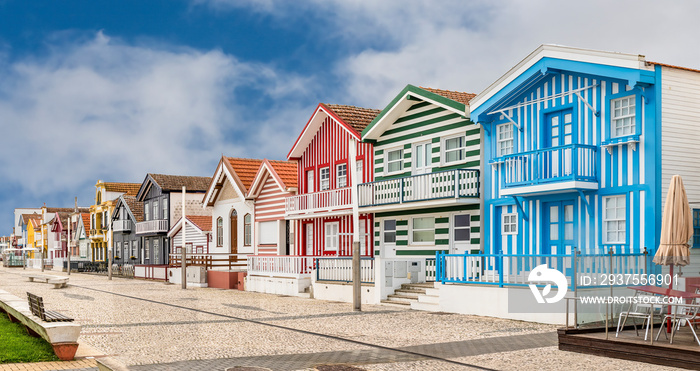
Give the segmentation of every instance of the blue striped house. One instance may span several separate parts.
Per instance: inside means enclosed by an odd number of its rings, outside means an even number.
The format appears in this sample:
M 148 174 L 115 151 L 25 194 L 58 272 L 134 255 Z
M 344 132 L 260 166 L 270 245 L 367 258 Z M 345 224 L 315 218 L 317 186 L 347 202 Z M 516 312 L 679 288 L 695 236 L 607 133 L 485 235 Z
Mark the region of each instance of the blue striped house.
M 670 178 L 674 173 L 684 176 L 690 202 L 700 201 L 700 152 L 693 143 L 700 139 L 700 72 L 646 61 L 644 56 L 547 45 L 542 45 L 481 93 L 470 101 L 471 117 L 484 131 L 483 150 L 484 215 L 483 234 L 485 252 L 511 254 L 569 254 L 576 248 L 585 254 L 606 252 L 611 247 L 617 253 L 642 252 L 646 247 L 652 255 L 658 245 L 663 204 Z

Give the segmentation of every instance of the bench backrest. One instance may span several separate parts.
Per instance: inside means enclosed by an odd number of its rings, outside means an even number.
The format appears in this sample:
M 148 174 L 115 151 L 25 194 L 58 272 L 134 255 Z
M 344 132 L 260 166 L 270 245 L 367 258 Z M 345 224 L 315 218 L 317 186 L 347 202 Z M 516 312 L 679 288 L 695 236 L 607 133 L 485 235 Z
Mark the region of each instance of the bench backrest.
M 38 317 L 45 321 L 46 320 L 44 311 L 43 298 L 39 296 L 27 292 L 29 306 L 32 313 L 33 314 Z

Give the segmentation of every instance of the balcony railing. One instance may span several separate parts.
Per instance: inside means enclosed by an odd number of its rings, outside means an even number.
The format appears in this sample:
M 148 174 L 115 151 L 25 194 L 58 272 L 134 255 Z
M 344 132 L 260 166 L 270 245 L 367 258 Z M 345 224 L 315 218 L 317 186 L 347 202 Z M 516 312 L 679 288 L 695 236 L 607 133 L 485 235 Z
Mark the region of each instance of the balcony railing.
M 169 223 L 167 219 L 162 219 L 160 220 L 152 220 L 148 221 L 140 222 L 136 224 L 136 234 L 161 233 L 168 232 L 169 228 Z
M 352 282 L 352 257 L 335 257 L 331 258 L 316 258 L 316 280 L 321 281 Z M 360 264 L 360 276 L 362 283 L 374 283 L 375 275 L 374 257 L 361 257 Z
M 361 184 L 358 187 L 359 207 L 382 205 L 450 198 L 479 198 L 479 171 L 460 169 L 425 174 Z
M 314 267 L 316 257 L 312 256 L 274 256 L 256 255 L 254 256 L 249 256 L 247 262 L 247 271 L 249 275 L 260 275 L 273 277 L 282 275 L 285 276 L 293 276 L 310 275 Z
M 129 220 L 117 220 L 113 222 L 113 231 L 116 232 L 128 233 L 132 231 L 132 222 Z
M 285 212 L 288 214 L 298 214 L 322 211 L 329 211 L 335 209 L 348 207 L 352 207 L 351 198 L 351 187 L 336 189 L 287 197 L 285 200 Z
M 569 145 L 524 152 L 504 156 L 503 160 L 505 188 L 536 185 L 546 183 L 570 181 L 597 182 L 596 155 L 596 146 L 572 144 Z

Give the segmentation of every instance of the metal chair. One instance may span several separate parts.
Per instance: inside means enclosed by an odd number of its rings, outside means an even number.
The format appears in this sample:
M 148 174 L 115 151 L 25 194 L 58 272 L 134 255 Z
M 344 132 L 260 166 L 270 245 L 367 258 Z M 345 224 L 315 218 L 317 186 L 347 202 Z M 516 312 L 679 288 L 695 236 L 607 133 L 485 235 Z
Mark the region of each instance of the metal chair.
M 658 340 L 660 334 L 664 327 L 668 328 L 668 324 L 671 323 L 672 329 L 670 342 L 672 345 L 675 331 L 680 330 L 680 327 L 688 324 L 698 345 L 700 345 L 700 340 L 695 330 L 695 323 L 699 320 L 698 313 L 700 306 L 696 305 L 677 305 L 674 314 L 666 314 L 664 315 L 660 329 L 656 336 L 655 340 Z
M 639 300 L 635 304 L 635 309 L 631 311 L 633 303 L 631 301 L 626 312 L 622 312 L 619 318 L 615 337 L 616 335 L 617 338 L 621 330 L 625 325 L 628 318 L 639 319 L 644 319 L 642 326 L 646 325 L 644 340 L 646 341 L 650 330 L 650 326 L 652 322 L 652 317 L 655 316 L 661 318 L 663 311 L 662 306 L 655 307 L 651 304 L 659 298 L 651 295 L 639 295 L 635 297 Z M 639 336 L 639 332 L 634 319 L 632 322 L 637 336 Z

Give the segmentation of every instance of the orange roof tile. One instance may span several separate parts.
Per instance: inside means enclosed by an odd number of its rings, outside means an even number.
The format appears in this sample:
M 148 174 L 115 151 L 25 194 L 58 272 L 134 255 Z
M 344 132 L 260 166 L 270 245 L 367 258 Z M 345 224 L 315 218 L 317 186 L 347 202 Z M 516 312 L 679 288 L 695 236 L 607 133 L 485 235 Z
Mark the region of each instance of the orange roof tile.
M 90 214 L 88 213 L 81 213 L 81 216 L 84 228 L 86 235 L 86 237 L 89 237 L 90 225 Z
M 361 133 L 381 111 L 377 109 L 371 109 L 347 105 L 327 104 L 322 104 L 327 108 L 331 110 L 347 124 L 359 133 Z
M 439 89 L 424 87 L 419 87 L 422 89 L 442 96 L 447 98 L 464 104 L 468 104 L 470 100 L 476 96 L 476 94 Z
M 108 182 L 104 182 L 105 189 L 110 192 L 119 192 L 124 193 L 131 196 L 135 196 L 138 192 L 141 185 L 140 183 L 130 183 Z
M 207 232 L 212 230 L 212 217 L 210 216 L 201 216 L 189 215 L 188 214 L 187 219 L 194 224 L 197 225 L 200 230 Z
M 226 157 L 229 163 L 236 173 L 236 174 L 243 184 L 246 192 L 251 186 L 257 172 L 263 160 L 257 159 L 240 158 Z
M 268 160 L 271 165 L 286 187 L 297 187 L 297 161 L 288 161 Z
M 665 67 L 683 70 L 694 72 L 700 72 L 700 70 L 696 69 L 678 66 L 667 64 L 656 62 L 647 61 L 647 63 L 653 65 L 657 65 Z

